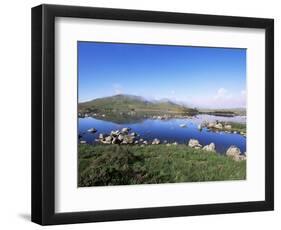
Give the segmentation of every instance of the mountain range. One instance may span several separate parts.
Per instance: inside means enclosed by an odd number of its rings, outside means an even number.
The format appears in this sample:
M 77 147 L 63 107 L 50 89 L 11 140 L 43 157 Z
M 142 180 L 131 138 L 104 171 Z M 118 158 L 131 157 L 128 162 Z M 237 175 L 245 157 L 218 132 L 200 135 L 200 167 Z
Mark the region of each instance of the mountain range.
M 150 101 L 143 98 L 139 96 L 122 94 L 118 94 L 110 97 L 99 98 L 85 102 L 79 103 L 78 108 L 80 112 L 106 113 L 110 113 L 123 112 L 121 113 L 132 112 L 155 113 L 157 114 L 162 113 L 192 113 L 197 112 L 197 110 L 183 105 L 180 105 L 174 102 L 167 100 L 156 100 Z

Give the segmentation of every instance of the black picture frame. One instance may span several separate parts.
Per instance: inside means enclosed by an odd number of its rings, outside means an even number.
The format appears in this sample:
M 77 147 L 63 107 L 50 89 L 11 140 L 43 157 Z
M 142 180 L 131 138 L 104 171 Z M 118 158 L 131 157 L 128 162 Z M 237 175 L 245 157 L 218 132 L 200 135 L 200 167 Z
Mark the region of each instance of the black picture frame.
M 32 221 L 42 225 L 65 224 L 89 222 L 110 221 L 150 218 L 156 218 L 216 214 L 274 210 L 274 204 L 274 20 L 270 19 L 192 14 L 118 9 L 53 5 L 40 5 L 32 8 L 32 211 Z M 248 28 L 264 28 L 266 36 L 265 41 L 265 61 L 266 119 L 265 140 L 266 144 L 265 153 L 265 200 L 261 201 L 196 205 L 129 209 L 62 213 L 55 213 L 55 107 L 55 51 L 54 42 L 55 30 L 55 17 L 63 17 L 118 20 L 163 23 L 222 26 Z

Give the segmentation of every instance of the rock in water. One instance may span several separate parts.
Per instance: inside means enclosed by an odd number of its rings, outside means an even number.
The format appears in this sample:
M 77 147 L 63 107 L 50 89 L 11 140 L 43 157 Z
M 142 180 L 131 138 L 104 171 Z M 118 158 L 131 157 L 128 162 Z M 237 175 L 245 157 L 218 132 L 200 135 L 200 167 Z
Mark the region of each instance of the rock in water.
M 111 134 L 109 135 L 116 137 L 120 134 L 120 131 L 118 130 L 114 131 L 111 131 Z
M 107 136 L 107 138 L 106 136 L 103 143 L 107 144 L 111 144 L 111 142 L 113 138 L 111 136 Z
M 118 140 L 122 142 L 124 139 L 124 135 L 120 134 L 119 134 L 117 138 L 118 138 Z
M 131 129 L 126 127 L 124 128 L 122 128 L 121 132 L 127 134 L 128 134 L 128 133 Z
M 232 126 L 230 125 L 226 125 L 223 127 L 227 130 L 231 130 Z
M 209 122 L 207 126 L 209 128 L 215 128 L 213 127 L 217 124 L 214 122 Z
M 215 144 L 214 143 L 210 143 L 210 144 L 203 147 L 202 149 L 208 151 L 212 152 L 216 152 L 215 149 Z
M 136 137 L 137 135 L 137 133 L 133 132 L 131 133 L 130 134 L 130 135 Z
M 97 131 L 97 129 L 93 128 L 91 128 L 87 130 L 88 132 L 92 133 L 96 133 Z
M 184 128 L 188 126 L 185 124 L 182 124 L 178 125 L 182 128 Z
M 160 140 L 156 138 L 152 141 L 152 145 L 156 145 L 160 144 Z
M 223 129 L 223 125 L 220 123 L 219 123 L 215 125 L 214 128 L 219 129 Z

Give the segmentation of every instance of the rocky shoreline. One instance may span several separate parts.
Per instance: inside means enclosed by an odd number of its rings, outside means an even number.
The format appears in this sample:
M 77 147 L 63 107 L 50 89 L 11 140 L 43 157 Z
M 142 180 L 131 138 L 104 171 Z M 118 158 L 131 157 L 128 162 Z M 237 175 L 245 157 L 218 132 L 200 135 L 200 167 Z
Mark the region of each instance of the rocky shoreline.
M 116 144 L 121 145 L 139 145 L 140 147 L 144 147 L 147 145 L 156 145 L 163 144 L 168 147 L 174 145 L 178 145 L 178 143 L 176 142 L 169 143 L 165 140 L 161 142 L 159 139 L 155 138 L 151 141 L 145 140 L 139 136 L 136 132 L 131 132 L 131 128 L 126 127 L 119 130 L 113 130 L 108 134 L 99 133 L 99 135 L 95 142 L 101 144 L 112 145 Z M 191 148 L 204 150 L 204 151 L 217 153 L 214 142 L 208 145 L 202 146 L 197 139 L 189 139 L 186 144 Z M 246 160 L 246 153 L 242 154 L 239 148 L 233 145 L 226 150 L 226 155 L 236 161 Z M 219 123 L 205 123 L 206 127 L 210 127 L 216 129 L 222 129 L 226 127 Z M 87 144 L 87 142 L 81 139 L 83 135 L 79 134 L 78 137 L 80 144 Z M 88 129 L 88 133 L 96 133 L 98 129 L 92 128 Z M 202 128 L 202 126 L 199 127 Z

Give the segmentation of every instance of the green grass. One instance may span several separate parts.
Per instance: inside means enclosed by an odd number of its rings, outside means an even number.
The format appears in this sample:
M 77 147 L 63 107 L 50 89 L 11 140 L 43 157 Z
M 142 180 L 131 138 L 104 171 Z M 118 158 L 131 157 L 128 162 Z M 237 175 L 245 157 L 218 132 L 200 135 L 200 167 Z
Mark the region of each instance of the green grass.
M 201 150 L 196 150 L 184 145 L 171 146 L 161 145 L 150 145 L 143 147 L 138 146 L 100 145 L 95 146 L 89 145 L 79 145 L 79 154 L 78 158 L 79 164 L 79 169 L 78 186 L 82 187 L 89 186 L 121 185 L 138 184 L 172 183 L 183 182 L 215 181 L 230 180 L 242 180 L 246 178 L 246 161 L 237 162 L 227 157 Z
M 231 131 L 235 131 L 242 132 L 246 133 L 246 125 L 245 123 L 231 122 L 226 122 L 226 123 L 231 125 Z

